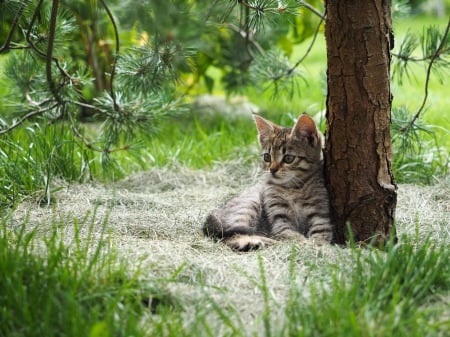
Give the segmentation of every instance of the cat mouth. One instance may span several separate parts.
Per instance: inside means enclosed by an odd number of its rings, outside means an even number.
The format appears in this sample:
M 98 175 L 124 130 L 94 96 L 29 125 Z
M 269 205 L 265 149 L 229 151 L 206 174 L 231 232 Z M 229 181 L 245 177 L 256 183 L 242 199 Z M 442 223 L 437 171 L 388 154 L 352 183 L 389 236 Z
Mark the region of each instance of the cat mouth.
M 267 172 L 271 174 L 269 175 L 274 178 L 278 178 L 276 179 L 280 178 L 280 176 L 278 172 L 269 172 L 271 171 Z
M 272 180 L 278 184 L 284 184 L 289 182 L 292 178 L 290 175 L 283 172 L 269 172 L 268 178 L 271 180 Z
M 268 172 L 270 173 L 270 177 L 276 179 L 280 180 L 281 179 L 286 178 L 286 175 L 282 173 L 278 172 Z

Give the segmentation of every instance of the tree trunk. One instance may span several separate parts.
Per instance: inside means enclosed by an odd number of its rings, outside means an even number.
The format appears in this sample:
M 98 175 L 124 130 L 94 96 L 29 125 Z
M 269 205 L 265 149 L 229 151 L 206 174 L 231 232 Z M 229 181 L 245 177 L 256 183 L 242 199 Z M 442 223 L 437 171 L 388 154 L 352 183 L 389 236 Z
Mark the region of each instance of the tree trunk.
M 389 0 L 326 0 L 326 26 L 325 30 L 328 68 L 327 79 L 328 90 L 327 103 L 327 139 L 325 151 L 325 161 L 327 182 L 330 195 L 332 216 L 336 225 L 336 243 L 345 243 L 348 239 L 347 223 L 349 224 L 354 238 L 357 242 L 373 242 L 378 245 L 383 243 L 392 233 L 397 191 L 391 170 L 391 158 L 392 154 L 390 132 L 391 95 L 390 88 L 390 50 L 393 46 L 391 22 L 391 4 Z

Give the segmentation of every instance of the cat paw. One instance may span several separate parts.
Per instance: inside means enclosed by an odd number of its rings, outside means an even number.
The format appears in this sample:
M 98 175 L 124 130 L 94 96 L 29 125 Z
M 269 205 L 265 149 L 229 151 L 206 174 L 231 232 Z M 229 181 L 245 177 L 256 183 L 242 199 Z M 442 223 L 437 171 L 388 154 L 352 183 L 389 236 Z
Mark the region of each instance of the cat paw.
M 320 246 L 326 246 L 331 245 L 332 234 L 321 234 L 319 235 L 314 235 L 309 238 L 309 241 L 315 245 Z
M 321 238 L 310 238 L 308 241 L 312 244 L 316 246 L 330 246 L 331 244 L 328 240 Z
M 247 235 L 236 235 L 226 240 L 225 243 L 228 246 L 233 250 L 246 252 L 260 249 L 268 246 L 277 242 L 278 241 L 265 237 L 261 236 Z
M 284 231 L 277 235 L 277 238 L 284 241 L 290 241 L 303 244 L 308 242 L 308 239 L 302 234 L 296 231 L 289 229 L 284 230 Z

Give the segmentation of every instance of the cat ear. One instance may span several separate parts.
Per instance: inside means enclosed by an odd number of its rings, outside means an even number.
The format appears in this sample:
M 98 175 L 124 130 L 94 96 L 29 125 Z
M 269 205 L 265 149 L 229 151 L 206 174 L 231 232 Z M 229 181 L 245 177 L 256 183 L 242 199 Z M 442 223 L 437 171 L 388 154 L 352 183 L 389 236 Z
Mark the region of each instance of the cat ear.
M 255 121 L 258 132 L 260 144 L 261 143 L 268 141 L 270 137 L 274 132 L 279 127 L 273 123 L 265 119 L 258 115 L 254 114 L 253 113 L 253 117 Z
M 296 123 L 291 132 L 291 136 L 300 139 L 306 137 L 312 146 L 316 146 L 320 141 L 318 131 L 315 123 L 313 119 L 307 114 L 303 113 L 298 119 Z

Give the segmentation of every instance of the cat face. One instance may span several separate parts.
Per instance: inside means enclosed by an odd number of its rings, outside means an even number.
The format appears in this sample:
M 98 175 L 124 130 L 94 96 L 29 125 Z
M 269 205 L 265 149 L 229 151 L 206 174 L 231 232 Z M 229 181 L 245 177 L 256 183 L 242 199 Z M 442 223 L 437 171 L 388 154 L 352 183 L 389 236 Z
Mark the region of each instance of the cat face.
M 300 179 L 313 169 L 320 163 L 321 147 L 321 142 L 317 128 L 312 118 L 307 115 L 303 114 L 299 118 L 294 127 L 290 128 L 281 127 L 257 115 L 254 116 L 262 152 L 261 156 L 263 168 L 269 173 L 269 179 L 275 183 L 284 184 L 294 179 Z

